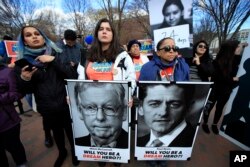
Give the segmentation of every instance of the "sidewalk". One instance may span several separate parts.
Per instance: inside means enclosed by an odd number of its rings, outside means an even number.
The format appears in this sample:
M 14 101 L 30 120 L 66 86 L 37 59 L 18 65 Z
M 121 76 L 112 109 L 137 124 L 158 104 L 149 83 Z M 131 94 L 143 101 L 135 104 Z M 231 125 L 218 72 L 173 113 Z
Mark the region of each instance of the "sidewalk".
M 193 149 L 192 156 L 190 161 L 168 161 L 168 167 L 229 167 L 229 151 L 234 150 L 242 150 L 242 149 L 219 135 L 214 135 L 212 132 L 209 136 L 203 132 L 201 127 L 198 132 L 195 144 Z M 37 112 L 30 111 L 21 115 L 22 120 L 21 125 L 21 138 L 25 148 L 29 167 L 53 167 L 53 165 L 58 153 L 55 145 L 51 148 L 46 148 L 44 145 L 44 133 L 42 127 L 42 120 L 41 116 Z M 132 159 L 129 164 L 122 164 L 121 167 L 146 167 L 145 163 L 136 161 Z M 68 156 L 66 160 L 63 165 L 63 167 L 72 167 L 70 151 L 68 142 L 66 139 L 68 151 Z M 93 162 L 82 161 L 78 167 L 98 167 L 97 163 Z M 13 161 L 11 156 L 9 156 L 10 167 L 14 167 L 15 165 Z M 26 101 L 24 101 L 24 111 L 30 110 L 28 109 Z M 105 166 L 109 167 L 114 166 L 110 163 Z M 1 167 L 1 161 L 0 164 Z

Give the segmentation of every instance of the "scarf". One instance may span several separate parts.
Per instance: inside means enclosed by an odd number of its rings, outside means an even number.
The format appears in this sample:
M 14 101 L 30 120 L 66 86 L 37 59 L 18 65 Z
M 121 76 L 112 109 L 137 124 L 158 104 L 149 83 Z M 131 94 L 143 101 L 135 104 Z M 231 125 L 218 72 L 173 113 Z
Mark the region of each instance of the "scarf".
M 25 57 L 24 53 L 30 53 L 31 51 L 32 58 L 35 54 L 36 57 L 39 56 L 39 53 L 38 53 L 34 53 L 37 52 L 34 50 L 38 50 L 38 52 L 39 52 L 39 49 L 32 49 L 25 46 L 24 41 L 21 34 L 19 34 L 18 39 L 18 59 L 21 59 Z M 52 49 L 56 51 L 58 53 L 62 53 L 62 49 L 61 49 L 52 41 L 40 30 L 36 28 L 40 33 L 45 40 L 46 48 L 44 49 L 50 51 L 47 53 L 45 53 L 50 55 L 50 54 L 52 50 Z M 41 55 L 43 54 L 40 54 L 40 56 Z M 42 47 L 41 49 L 43 49 Z M 26 51 L 27 50 L 29 51 Z
M 23 56 L 28 62 L 37 67 L 43 67 L 46 65 L 42 63 L 36 60 L 35 60 L 38 56 L 51 53 L 51 48 L 45 46 L 41 48 L 37 49 L 33 49 L 25 46 L 24 52 Z
M 179 60 L 175 59 L 174 60 L 168 63 L 167 64 L 162 62 L 161 60 L 160 65 L 162 68 L 163 69 L 165 69 L 170 67 L 174 67 L 174 66 L 178 61 Z
M 153 60 L 158 68 L 157 70 L 159 73 L 159 70 L 168 68 L 169 67 L 174 67 L 175 65 L 174 72 L 174 80 L 177 81 L 188 81 L 189 79 L 189 67 L 186 63 L 184 58 L 180 57 L 176 57 L 173 61 L 168 63 L 168 64 L 162 62 L 158 56 L 154 56 L 153 59 Z M 150 74 L 150 71 L 154 72 L 153 71 L 152 69 L 148 69 L 148 73 L 147 76 L 152 75 L 152 77 L 156 76 L 154 74 Z M 154 78 L 151 79 L 154 80 Z

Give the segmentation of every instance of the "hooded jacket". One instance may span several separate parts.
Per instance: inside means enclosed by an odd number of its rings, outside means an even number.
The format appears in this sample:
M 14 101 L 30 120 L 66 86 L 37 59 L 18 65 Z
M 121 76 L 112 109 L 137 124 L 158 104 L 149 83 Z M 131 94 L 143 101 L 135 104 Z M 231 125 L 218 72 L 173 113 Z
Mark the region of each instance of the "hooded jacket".
M 160 71 L 167 68 L 167 66 L 161 62 L 160 58 L 156 55 L 154 55 L 153 59 L 147 63 L 143 65 L 141 71 L 140 75 L 139 80 L 153 81 L 157 81 L 161 80 L 160 73 Z M 177 57 L 175 60 L 176 62 L 174 70 L 174 81 L 188 81 L 189 79 L 189 68 L 188 63 L 187 65 L 183 57 Z

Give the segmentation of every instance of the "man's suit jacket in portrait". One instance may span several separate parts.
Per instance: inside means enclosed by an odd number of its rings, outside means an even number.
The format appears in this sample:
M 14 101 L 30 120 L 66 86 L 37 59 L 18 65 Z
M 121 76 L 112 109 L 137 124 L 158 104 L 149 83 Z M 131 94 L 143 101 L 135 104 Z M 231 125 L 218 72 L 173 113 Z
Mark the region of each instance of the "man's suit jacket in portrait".
M 128 148 L 128 142 L 129 138 L 128 137 L 128 133 L 124 130 L 122 128 L 122 130 L 119 136 L 116 141 L 117 142 L 116 145 L 115 149 L 116 148 Z M 90 133 L 89 135 L 77 138 L 75 138 L 75 144 L 81 146 L 87 146 L 91 147 L 91 138 Z
M 191 124 L 187 124 L 187 125 L 183 130 L 168 146 L 169 147 L 191 147 L 192 145 L 195 132 L 195 130 L 192 126 Z M 146 147 L 146 146 L 150 139 L 150 133 L 144 136 L 140 137 L 137 138 L 137 146 L 140 147 Z

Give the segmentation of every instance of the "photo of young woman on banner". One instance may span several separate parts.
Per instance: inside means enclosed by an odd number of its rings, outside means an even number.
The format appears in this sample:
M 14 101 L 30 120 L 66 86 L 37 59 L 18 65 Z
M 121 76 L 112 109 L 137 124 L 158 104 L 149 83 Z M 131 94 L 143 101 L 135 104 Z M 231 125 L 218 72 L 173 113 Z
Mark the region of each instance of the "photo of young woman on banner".
M 210 82 L 198 82 L 194 83 L 190 82 L 179 82 L 175 83 L 152 81 L 140 81 L 138 86 L 139 91 L 138 95 L 140 103 L 137 111 L 138 117 L 138 125 L 136 129 L 136 134 L 135 141 L 136 145 L 135 150 L 135 155 L 138 160 L 186 160 L 191 157 L 192 150 L 195 140 L 201 118 L 203 107 L 205 106 L 210 89 Z
M 127 163 L 130 158 L 130 144 L 129 121 L 129 112 L 128 101 L 130 96 L 129 93 L 129 85 L 127 81 L 122 82 L 108 81 L 92 81 L 68 80 L 67 87 L 70 103 L 71 115 L 73 122 L 73 128 L 75 143 L 76 155 L 79 160 L 89 161 L 112 162 Z
M 192 1 L 188 0 L 148 0 L 149 12 L 149 16 L 151 31 L 153 38 L 154 43 L 157 44 L 162 38 L 169 37 L 174 38 L 176 45 L 180 47 L 179 54 L 186 58 L 192 56 L 193 34 L 193 26 Z

